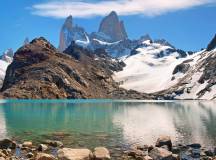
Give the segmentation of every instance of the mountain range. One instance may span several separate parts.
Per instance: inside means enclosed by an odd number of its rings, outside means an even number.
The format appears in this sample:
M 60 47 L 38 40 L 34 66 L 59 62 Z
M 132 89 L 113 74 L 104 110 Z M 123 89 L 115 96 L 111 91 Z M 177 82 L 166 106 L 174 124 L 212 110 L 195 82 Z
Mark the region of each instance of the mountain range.
M 0 66 L 2 70 L 2 76 L 3 78 L 7 67 L 5 79 L 1 91 L 1 95 L 6 98 L 98 98 L 143 99 L 216 99 L 216 73 L 215 69 L 216 65 L 216 35 L 210 42 L 205 49 L 197 52 L 187 52 L 176 48 L 166 40 L 162 39 L 153 40 L 148 33 L 136 40 L 129 39 L 123 21 L 120 20 L 116 12 L 113 11 L 101 21 L 98 31 L 91 33 L 87 33 L 83 27 L 74 24 L 72 16 L 67 17 L 60 31 L 59 46 L 57 49 L 44 38 L 38 38 L 29 43 L 25 43 L 15 54 L 13 59 L 7 60 L 4 55 L 13 55 L 8 53 L 3 55 L 1 59 L 10 66 Z

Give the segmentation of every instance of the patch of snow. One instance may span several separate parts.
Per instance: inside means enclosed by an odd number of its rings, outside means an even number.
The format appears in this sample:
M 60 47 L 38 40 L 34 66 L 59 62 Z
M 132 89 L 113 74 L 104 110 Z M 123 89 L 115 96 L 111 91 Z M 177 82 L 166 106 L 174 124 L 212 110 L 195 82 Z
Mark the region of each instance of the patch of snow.
M 132 56 L 126 57 L 125 56 L 121 58 L 127 66 L 123 68 L 123 71 L 115 72 L 113 77 L 116 82 L 121 82 L 123 88 L 128 89 L 132 89 L 140 92 L 151 93 L 167 89 L 172 86 L 176 84 L 184 75 L 183 73 L 175 75 L 175 79 L 172 80 L 173 75 L 173 71 L 176 66 L 186 60 L 195 58 L 195 61 L 190 63 L 196 63 L 197 59 L 201 58 L 197 54 L 191 55 L 185 58 L 181 58 L 177 59 L 179 55 L 176 51 L 170 54 L 166 54 L 162 57 L 157 56 L 161 51 L 166 53 L 168 49 L 173 49 L 172 47 L 164 45 L 157 43 L 152 43 L 148 40 L 143 42 L 148 46 L 137 49 L 138 53 Z
M 115 45 L 119 43 L 120 42 L 122 41 L 112 42 L 113 43 L 102 41 L 103 40 L 95 39 L 94 37 L 93 41 L 95 41 L 102 45 Z

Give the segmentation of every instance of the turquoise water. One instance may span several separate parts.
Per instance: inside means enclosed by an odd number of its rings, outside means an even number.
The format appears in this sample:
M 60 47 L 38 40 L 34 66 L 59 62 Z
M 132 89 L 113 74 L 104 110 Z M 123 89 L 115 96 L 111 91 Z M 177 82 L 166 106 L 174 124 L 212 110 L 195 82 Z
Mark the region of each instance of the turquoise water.
M 46 100 L 42 101 L 0 101 L 0 138 L 4 138 L 8 137 L 13 138 L 19 141 L 28 140 L 32 140 L 35 144 L 48 139 L 62 140 L 66 146 L 75 147 L 84 147 L 93 148 L 97 146 L 107 146 L 112 152 L 117 154 L 117 151 L 121 151 L 134 144 L 154 144 L 157 138 L 161 135 L 170 135 L 174 143 L 190 143 L 199 142 L 206 146 L 212 146 L 216 145 L 216 102 L 212 101 L 123 101 L 101 100 L 77 100 L 73 101 L 65 100 L 61 101 L 57 100 L 53 101 Z

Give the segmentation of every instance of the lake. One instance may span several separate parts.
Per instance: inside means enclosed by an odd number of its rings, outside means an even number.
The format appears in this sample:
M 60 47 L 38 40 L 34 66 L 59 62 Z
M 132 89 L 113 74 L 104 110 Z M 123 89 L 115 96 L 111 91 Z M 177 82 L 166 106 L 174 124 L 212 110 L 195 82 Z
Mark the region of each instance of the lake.
M 175 144 L 181 143 L 186 144 L 197 142 L 207 147 L 216 145 L 216 102 L 212 101 L 134 101 L 102 100 L 35 100 L 13 100 L 9 101 L 0 101 L 0 138 L 2 139 L 7 137 L 15 139 L 19 141 L 30 140 L 36 143 L 49 139 L 54 140 L 62 140 L 65 146 L 76 147 L 86 147 L 91 149 L 97 146 L 105 146 L 110 149 L 113 154 L 117 153 L 135 144 L 154 144 L 157 139 L 160 135 L 169 135 Z

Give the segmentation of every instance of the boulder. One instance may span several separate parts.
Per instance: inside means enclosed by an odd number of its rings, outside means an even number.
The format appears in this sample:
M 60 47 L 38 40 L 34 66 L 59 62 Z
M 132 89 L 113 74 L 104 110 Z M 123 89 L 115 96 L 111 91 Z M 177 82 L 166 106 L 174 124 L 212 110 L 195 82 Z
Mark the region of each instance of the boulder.
M 192 148 L 197 149 L 201 148 L 201 144 L 197 143 L 192 144 L 188 145 L 188 146 Z
M 94 150 L 94 151 L 93 155 L 96 160 L 107 160 L 111 159 L 110 154 L 108 149 L 104 147 L 96 147 Z
M 5 160 L 5 158 L 4 157 L 0 157 L 0 160 Z
M 47 145 L 43 144 L 40 144 L 38 147 L 38 151 L 41 151 L 42 152 L 47 150 L 48 149 Z
M 149 156 L 144 156 L 143 160 L 154 160 Z
M 57 155 L 58 159 L 63 160 L 88 160 L 92 159 L 92 152 L 88 149 L 76 149 L 66 148 L 62 148 L 64 149 L 59 149 L 57 153 Z
M 0 141 L 0 149 L 9 149 L 7 148 L 15 149 L 16 147 L 16 143 L 13 141 L 9 139 L 4 139 Z
M 172 154 L 172 160 L 180 160 L 180 159 L 179 155 L 175 154 Z
M 207 155 L 207 156 L 212 157 L 214 156 L 214 152 L 211 150 L 207 150 L 203 152 Z
M 25 156 L 28 158 L 33 158 L 34 156 L 35 155 L 31 152 L 30 152 Z
M 138 157 L 142 157 L 146 155 L 143 151 L 135 149 L 128 151 L 128 156 L 130 156 L 134 158 Z
M 0 157 L 2 157 L 6 158 L 7 157 L 1 150 L 0 152 Z
M 53 155 L 42 153 L 38 153 L 35 159 L 36 160 L 55 160 L 55 157 Z
M 150 151 L 149 156 L 153 158 L 155 160 L 173 160 L 172 152 L 166 150 L 166 149 L 156 147 Z
M 53 147 L 63 147 L 63 143 L 60 141 L 56 141 L 48 140 L 44 142 L 44 143 L 49 145 Z
M 172 142 L 170 136 L 162 136 L 158 138 L 155 146 L 158 147 L 167 146 L 169 151 L 173 150 L 172 149 Z
M 24 147 L 32 147 L 32 142 L 30 141 L 26 141 L 21 145 Z

